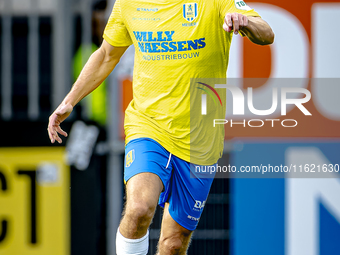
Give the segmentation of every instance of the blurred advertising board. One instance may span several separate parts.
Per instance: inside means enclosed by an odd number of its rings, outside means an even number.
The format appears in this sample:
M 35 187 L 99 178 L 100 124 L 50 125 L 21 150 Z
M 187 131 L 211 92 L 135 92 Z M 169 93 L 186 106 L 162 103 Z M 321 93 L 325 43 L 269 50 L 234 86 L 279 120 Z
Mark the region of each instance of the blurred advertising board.
M 40 254 L 59 255 L 65 255 L 70 254 L 70 167 L 65 164 L 65 149 L 61 147 L 56 148 L 46 147 L 19 147 L 15 148 L 0 148 L 0 254 L 8 255 L 27 254 L 36 255 Z
M 265 0 L 260 3 L 249 2 L 250 6 L 259 12 L 270 25 L 275 33 L 275 42 L 269 47 L 259 46 L 237 36 L 233 38 L 228 73 L 228 78 L 247 78 L 229 82 L 241 89 L 247 100 L 249 95 L 249 88 L 253 89 L 251 96 L 255 109 L 269 109 L 272 104 L 272 94 L 274 88 L 278 88 L 280 98 L 280 88 L 291 86 L 289 79 L 299 79 L 292 87 L 308 90 L 311 94 L 311 99 L 303 105 L 311 112 L 311 116 L 304 116 L 298 107 L 291 107 L 284 116 L 277 114 L 271 117 L 277 119 L 293 119 L 298 122 L 298 126 L 292 129 L 288 128 L 273 128 L 268 125 L 256 129 L 248 127 L 226 128 L 226 138 L 239 137 L 340 137 L 340 102 L 338 98 L 340 91 L 340 74 L 338 60 L 340 56 L 340 49 L 335 44 L 340 38 L 339 34 L 330 39 L 329 34 L 334 34 L 330 27 L 324 28 L 325 24 L 340 14 L 340 3 L 336 1 L 327 1 L 327 3 L 313 0 L 294 1 L 290 0 L 286 1 Z M 239 121 L 255 119 L 252 115 L 246 113 L 245 116 L 231 116 Z M 231 113 L 232 105 L 231 94 L 227 96 L 227 117 Z M 290 94 L 289 98 L 303 98 L 303 94 Z M 278 86 L 273 80 L 289 78 L 286 82 L 282 81 Z M 279 98 L 278 110 L 282 110 L 281 103 Z M 264 119 L 268 117 L 257 116 L 256 119 Z M 248 79 L 250 78 L 265 78 L 263 79 Z
M 275 34 L 275 42 L 269 47 L 263 47 L 255 45 L 248 40 L 236 36 L 232 45 L 228 73 L 228 78 L 272 78 L 255 80 L 251 79 L 240 80 L 234 84 L 242 89 L 246 97 L 248 88 L 253 88 L 252 97 L 256 109 L 269 109 L 272 103 L 271 93 L 275 87 L 287 87 L 290 83 L 276 86 L 273 80 L 285 78 L 301 79 L 299 84 L 294 85 L 294 87 L 309 90 L 312 98 L 304 105 L 311 112 L 312 116 L 305 117 L 297 107 L 289 108 L 285 116 L 275 114 L 277 119 L 293 119 L 298 121 L 298 126 L 293 129 L 272 128 L 268 125 L 257 129 L 246 127 L 230 128 L 226 129 L 226 138 L 239 137 L 339 137 L 340 123 L 340 101 L 336 98 L 340 93 L 339 79 L 340 75 L 338 60 L 340 56 L 340 50 L 335 44 L 340 38 L 339 34 L 330 39 L 329 34 L 334 34 L 330 27 L 324 28 L 325 24 L 340 14 L 340 4 L 337 0 L 324 2 L 312 0 L 294 1 L 290 0 L 286 1 L 265 0 L 260 3 L 249 2 L 250 6 L 259 12 L 262 16 L 271 26 Z M 228 95 L 227 113 L 231 108 L 232 98 Z M 237 118 L 241 120 L 253 119 L 250 115 Z M 290 96 L 296 98 L 304 96 L 296 94 Z M 281 109 L 280 102 L 277 109 Z M 257 119 L 264 119 L 258 115 Z

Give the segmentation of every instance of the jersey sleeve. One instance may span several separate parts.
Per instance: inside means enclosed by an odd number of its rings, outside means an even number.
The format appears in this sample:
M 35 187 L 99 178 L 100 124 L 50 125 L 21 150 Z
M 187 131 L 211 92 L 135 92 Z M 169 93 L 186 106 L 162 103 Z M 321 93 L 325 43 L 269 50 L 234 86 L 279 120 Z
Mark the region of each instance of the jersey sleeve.
M 239 13 L 248 16 L 256 16 L 260 17 L 260 15 L 253 9 L 248 6 L 244 1 L 240 0 L 218 0 L 219 4 L 220 17 L 221 16 L 224 20 L 225 15 L 228 13 Z
M 121 5 L 120 0 L 117 0 L 114 5 L 112 12 L 110 16 L 107 24 L 104 31 L 103 37 L 107 42 L 113 46 L 120 47 L 124 47 L 128 46 L 132 44 L 132 41 L 128 31 L 125 24 L 124 23 L 121 10 Z

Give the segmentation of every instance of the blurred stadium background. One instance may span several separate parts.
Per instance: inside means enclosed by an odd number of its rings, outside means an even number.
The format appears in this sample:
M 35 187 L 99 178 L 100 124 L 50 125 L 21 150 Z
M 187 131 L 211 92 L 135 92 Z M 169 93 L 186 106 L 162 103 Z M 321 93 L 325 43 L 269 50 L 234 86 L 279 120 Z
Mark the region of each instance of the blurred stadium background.
M 46 130 L 49 116 L 70 89 L 75 78 L 90 54 L 100 43 L 102 30 L 113 6 L 114 0 L 103 1 L 91 0 L 0 0 L 0 242 L 0 255 L 30 255 L 41 254 L 58 255 L 115 254 L 115 235 L 124 201 L 122 176 L 124 155 L 123 113 L 131 98 L 131 81 L 134 49 L 130 47 L 115 70 L 96 93 L 77 106 L 74 112 L 62 126 L 71 134 L 62 145 L 51 145 Z M 300 0 L 265 0 L 260 3 L 247 2 L 269 22 L 276 35 L 275 44 L 269 47 L 256 46 L 238 36 L 233 39 L 228 74 L 229 78 L 301 78 L 300 86 L 311 91 L 313 99 L 305 105 L 314 115 L 306 118 L 297 108 L 289 110 L 285 119 L 296 119 L 300 123 L 295 129 L 273 128 L 228 128 L 224 155 L 219 164 L 247 165 L 258 164 L 284 165 L 291 164 L 340 164 L 340 83 L 340 49 L 338 45 L 340 34 L 336 31 L 340 12 L 340 3 L 334 1 Z M 340 255 L 340 187 L 339 174 L 333 173 L 332 178 L 314 179 L 283 178 L 271 179 L 231 179 L 223 178 L 215 180 L 197 231 L 195 232 L 189 254 L 273 255 Z M 259 108 L 270 105 L 271 99 L 261 97 L 273 88 L 267 80 L 256 84 L 238 79 L 237 85 L 244 89 L 254 87 L 254 100 Z M 155 254 L 162 211 L 158 209 L 150 231 L 150 254 Z

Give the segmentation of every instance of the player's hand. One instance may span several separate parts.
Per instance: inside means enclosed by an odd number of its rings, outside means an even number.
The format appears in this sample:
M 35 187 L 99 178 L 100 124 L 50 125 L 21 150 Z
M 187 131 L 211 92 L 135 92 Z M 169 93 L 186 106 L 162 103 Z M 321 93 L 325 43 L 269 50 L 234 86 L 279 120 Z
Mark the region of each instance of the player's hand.
M 231 32 L 233 29 L 235 35 L 239 33 L 237 32 L 248 25 L 248 17 L 239 13 L 227 13 L 224 20 L 223 29 L 227 32 Z
M 67 133 L 61 129 L 60 124 L 69 116 L 73 109 L 72 105 L 68 104 L 61 104 L 53 113 L 50 117 L 49 120 L 48 129 L 47 127 L 49 137 L 51 141 L 52 144 L 53 143 L 57 140 L 60 144 L 62 141 L 58 134 L 58 133 L 66 137 L 67 137 Z

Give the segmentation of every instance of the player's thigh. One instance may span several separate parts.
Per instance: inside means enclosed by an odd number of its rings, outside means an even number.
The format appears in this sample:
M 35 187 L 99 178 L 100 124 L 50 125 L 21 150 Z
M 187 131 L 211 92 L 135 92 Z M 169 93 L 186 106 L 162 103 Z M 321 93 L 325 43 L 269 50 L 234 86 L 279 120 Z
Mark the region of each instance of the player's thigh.
M 144 138 L 140 138 L 131 141 L 127 144 L 126 149 L 124 173 L 124 179 L 127 184 L 126 186 L 127 204 L 127 210 L 131 206 L 135 206 L 144 203 L 151 204 L 156 206 L 158 201 L 159 196 L 164 187 L 168 185 L 171 175 L 171 170 L 168 166 L 168 163 L 170 155 L 161 145 L 152 139 Z
M 133 211 L 139 211 L 133 213 L 144 212 L 150 214 L 156 207 L 158 203 L 159 196 L 163 188 L 163 184 L 160 178 L 155 174 L 146 172 L 144 173 L 140 173 L 134 176 L 129 179 L 126 185 L 126 205 L 125 212 L 130 210 Z
M 166 203 L 164 207 L 163 220 L 162 218 L 161 234 L 160 234 L 158 255 L 167 254 L 186 254 L 190 242 L 191 236 L 193 231 L 187 229 L 182 226 L 175 221 L 171 216 L 169 212 L 169 203 Z

